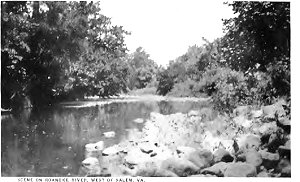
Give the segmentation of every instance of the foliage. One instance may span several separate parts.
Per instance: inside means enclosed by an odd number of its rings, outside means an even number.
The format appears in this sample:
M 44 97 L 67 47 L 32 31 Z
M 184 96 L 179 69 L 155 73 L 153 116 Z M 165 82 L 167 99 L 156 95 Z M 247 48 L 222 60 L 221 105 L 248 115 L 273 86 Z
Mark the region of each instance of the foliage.
M 158 82 L 157 93 L 160 95 L 165 95 L 173 88 L 174 84 L 174 80 L 170 74 L 168 70 L 164 69 L 163 69 L 161 70 L 160 70 L 158 74 L 157 79 L 159 83 Z
M 147 87 L 140 89 L 136 89 L 129 92 L 127 93 L 130 95 L 140 95 L 138 96 L 143 95 L 155 95 L 156 93 L 156 87 L 148 87 L 147 85 Z
M 208 70 L 216 68 L 220 64 L 221 58 L 221 40 L 217 38 L 214 42 L 210 42 L 203 38 L 206 43 L 202 46 L 199 47 L 195 45 L 189 48 L 187 52 L 183 55 L 179 57 L 174 61 L 170 61 L 168 68 L 162 72 L 159 81 L 158 93 L 166 94 L 171 91 L 170 95 L 179 96 L 202 96 L 205 91 L 206 78 L 203 77 Z
M 158 67 L 156 63 L 152 60 L 149 57 L 149 56 L 142 47 L 138 47 L 135 52 L 128 56 L 127 55 L 127 60 L 130 67 L 129 81 L 128 85 L 129 89 L 136 89 L 145 88 L 150 82 L 154 82 L 156 79 L 155 75 L 157 74 Z
M 223 39 L 223 55 L 226 60 L 226 64 L 235 70 L 240 70 L 249 73 L 259 71 L 264 72 L 271 76 L 271 86 L 273 90 L 270 96 L 272 97 L 290 95 L 290 2 L 235 2 L 228 5 L 232 6 L 234 12 L 238 14 L 238 16 L 224 21 L 224 23 L 226 34 Z
M 183 82 L 175 83 L 173 89 L 167 94 L 171 96 L 184 97 L 206 97 L 206 95 L 203 91 L 204 85 L 204 83 L 200 81 L 200 82 L 195 81 L 191 79 L 189 79 Z
M 94 95 L 106 96 L 116 94 L 126 87 L 126 79 L 128 71 L 124 58 L 126 48 L 124 42 L 124 35 L 128 33 L 121 27 L 111 25 L 110 19 L 100 13 L 99 3 L 75 2 L 1 2 L 1 59 L 2 66 L 1 87 L 2 107 L 11 107 L 15 105 L 20 105 L 17 101 L 27 96 L 31 99 L 34 105 L 43 104 L 49 104 L 53 102 L 53 98 L 65 96 L 75 93 L 76 97 L 82 97 L 85 95 Z
M 289 63 L 290 51 L 290 3 L 286 2 L 251 2 L 244 1 L 240 2 L 234 2 L 229 6 L 232 6 L 234 13 L 238 13 L 238 16 L 224 21 L 224 29 L 227 33 L 223 39 L 224 42 L 223 49 L 224 56 L 229 66 L 236 70 L 246 71 L 249 69 L 259 68 L 259 70 L 266 71 L 269 63 L 275 63 L 279 61 L 283 61 Z
M 201 47 L 195 46 L 190 47 L 186 53 L 170 63 L 168 67 L 164 72 L 164 79 L 160 79 L 158 90 L 165 94 L 169 91 L 171 95 L 184 96 L 196 96 L 204 93 L 213 98 L 215 108 L 228 112 L 238 105 L 251 104 L 257 105 L 270 104 L 274 102 L 276 98 L 284 96 L 290 98 L 290 16 L 289 3 L 275 2 L 234 2 L 230 5 L 238 16 L 224 21 L 224 26 L 225 36 L 212 42 L 210 42 L 203 38 L 206 43 Z

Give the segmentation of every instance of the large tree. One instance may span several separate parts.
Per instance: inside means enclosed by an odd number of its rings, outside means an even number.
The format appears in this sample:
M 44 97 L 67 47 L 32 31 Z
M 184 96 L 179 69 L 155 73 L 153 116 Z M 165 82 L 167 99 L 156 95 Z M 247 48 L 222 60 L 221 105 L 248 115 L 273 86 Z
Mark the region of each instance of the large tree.
M 101 14 L 99 3 L 75 2 L 8 2 L 1 2 L 1 52 L 2 64 L 1 87 L 2 107 L 8 107 L 19 104 L 15 102 L 23 97 L 27 96 L 32 100 L 34 105 L 42 103 L 47 105 L 53 101 L 53 97 L 69 93 L 74 92 L 79 96 L 95 94 L 103 96 L 117 94 L 121 89 L 125 88 L 127 72 L 125 61 L 123 59 L 126 51 L 126 47 L 124 43 L 124 35 L 128 33 L 119 26 L 112 26 L 111 22 L 109 18 Z
M 267 73 L 271 78 L 272 95 L 276 96 L 281 95 L 290 95 L 290 2 L 268 2 L 264 1 L 260 2 L 237 1 L 229 4 L 237 16 L 224 21 L 225 30 L 226 34 L 223 38 L 223 55 L 226 61 L 227 65 L 233 69 L 245 72 L 246 74 L 261 71 Z
M 232 6 L 234 12 L 237 16 L 224 21 L 224 29 L 226 33 L 225 37 L 223 39 L 223 48 L 224 56 L 227 62 L 233 69 L 245 71 L 258 68 L 260 70 L 265 71 L 270 63 L 273 64 L 280 61 L 289 65 L 290 57 L 290 2 L 258 2 L 238 1 L 228 5 Z

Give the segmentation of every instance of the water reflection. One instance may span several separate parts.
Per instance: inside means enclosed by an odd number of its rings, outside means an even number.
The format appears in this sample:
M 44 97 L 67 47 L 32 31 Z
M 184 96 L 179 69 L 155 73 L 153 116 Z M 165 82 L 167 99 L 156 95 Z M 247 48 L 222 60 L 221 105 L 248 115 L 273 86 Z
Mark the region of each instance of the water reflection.
M 137 118 L 141 118 L 145 119 L 149 118 L 151 112 L 159 112 L 163 114 L 169 114 L 179 112 L 185 113 L 192 109 L 199 109 L 207 105 L 206 103 L 188 102 L 171 102 L 162 101 L 158 102 L 113 103 L 100 106 L 81 108 L 66 108 L 58 107 L 54 109 L 49 109 L 41 111 L 36 111 L 26 110 L 20 113 L 12 115 L 6 115 L 1 117 L 1 176 L 77 176 L 80 164 L 84 157 L 84 152 L 83 148 L 85 144 L 101 140 L 105 141 L 106 145 L 113 145 L 128 137 L 131 130 L 141 130 L 144 124 L 131 122 Z M 104 138 L 103 132 L 114 131 L 116 134 L 114 138 Z

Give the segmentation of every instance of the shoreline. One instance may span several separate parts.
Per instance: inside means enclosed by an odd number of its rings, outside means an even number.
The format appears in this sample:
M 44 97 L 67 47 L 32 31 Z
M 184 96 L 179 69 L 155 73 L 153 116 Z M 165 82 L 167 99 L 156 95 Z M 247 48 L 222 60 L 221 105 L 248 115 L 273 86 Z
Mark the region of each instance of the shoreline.
M 210 97 L 206 98 L 186 97 L 176 97 L 166 96 L 152 95 L 148 94 L 150 95 L 121 95 L 109 98 L 89 97 L 88 96 L 86 100 L 80 101 L 75 101 L 63 102 L 59 103 L 59 105 L 65 108 L 81 108 L 88 107 L 101 106 L 114 103 L 120 103 L 141 102 L 158 102 L 162 101 L 181 102 L 210 102 L 211 98 Z

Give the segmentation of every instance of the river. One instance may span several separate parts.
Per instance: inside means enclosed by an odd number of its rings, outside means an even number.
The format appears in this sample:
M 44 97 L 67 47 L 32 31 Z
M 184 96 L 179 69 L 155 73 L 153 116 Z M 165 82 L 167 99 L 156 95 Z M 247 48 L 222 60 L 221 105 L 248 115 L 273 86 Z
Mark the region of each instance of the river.
M 58 176 L 62 177 L 77 176 L 81 162 L 84 158 L 84 148 L 85 144 L 95 142 L 102 140 L 106 143 L 106 147 L 116 144 L 127 138 L 128 134 L 131 130 L 142 130 L 143 123 L 134 122 L 135 119 L 140 118 L 145 120 L 149 117 L 151 112 L 157 112 L 163 114 L 170 114 L 179 112 L 186 113 L 191 110 L 195 110 L 210 106 L 208 102 L 195 99 L 182 99 L 178 98 L 166 99 L 162 97 L 147 97 L 143 98 L 127 97 L 129 98 L 115 99 L 95 100 L 76 102 L 68 102 L 44 109 L 34 110 L 28 109 L 16 114 L 7 114 L 1 116 L 1 176 L 41 176 L 46 177 Z M 113 131 L 115 131 L 115 136 L 111 138 L 106 138 L 103 133 Z

